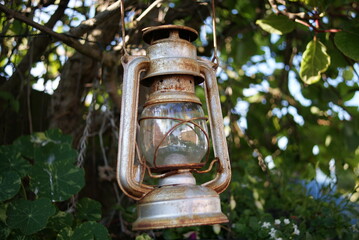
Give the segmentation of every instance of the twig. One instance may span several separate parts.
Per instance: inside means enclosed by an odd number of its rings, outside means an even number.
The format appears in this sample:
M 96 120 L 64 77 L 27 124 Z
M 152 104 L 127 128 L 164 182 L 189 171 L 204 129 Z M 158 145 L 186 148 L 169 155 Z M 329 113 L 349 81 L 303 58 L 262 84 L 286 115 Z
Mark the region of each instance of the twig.
M 29 123 L 29 131 L 31 135 L 33 132 L 33 123 L 32 119 L 31 102 L 30 96 L 31 94 L 31 87 L 30 78 L 27 78 L 27 85 L 26 96 L 27 112 Z M 32 60 L 33 58 L 32 56 L 34 48 L 32 46 L 30 53 L 30 59 Z M 32 61 L 30 62 L 30 66 L 32 65 Z
M 290 19 L 294 21 L 310 28 L 316 33 L 323 32 L 329 32 L 334 33 L 342 31 L 341 29 L 320 29 L 319 27 L 319 23 L 320 15 L 316 12 L 315 11 L 314 16 L 309 16 L 307 13 L 303 12 L 298 13 L 288 12 L 287 9 L 279 10 L 277 3 L 278 2 L 283 5 L 286 5 L 285 1 L 279 0 L 268 0 L 275 13 L 275 14 L 279 15 L 280 14 L 286 16 Z M 313 25 L 306 21 L 304 20 L 309 20 L 311 19 L 315 20 L 316 26 Z M 308 8 L 307 11 L 309 11 Z
M 276 0 L 268 0 L 268 1 L 273 9 L 274 9 L 276 14 L 281 14 L 287 16 L 288 18 L 293 20 L 294 19 L 300 18 L 303 19 L 309 18 L 309 17 L 305 12 L 295 13 L 289 12 L 285 9 L 283 10 L 279 10 Z M 285 1 L 282 1 L 284 2 L 277 0 L 283 5 L 285 5 Z
M 41 31 L 42 32 L 46 33 L 69 46 L 75 49 L 79 52 L 87 56 L 102 62 L 107 66 L 113 66 L 116 60 L 111 54 L 88 46 L 87 44 L 82 44 L 75 40 L 71 37 L 69 37 L 65 34 L 58 33 L 53 31 L 49 28 L 43 25 L 39 24 L 28 18 L 24 16 L 20 13 L 7 8 L 4 5 L 0 4 L 0 11 L 6 13 L 9 17 L 14 18 L 23 22 Z
M 144 17 L 155 7 L 164 0 L 157 0 L 153 2 L 139 17 L 135 19 L 135 22 L 137 22 L 141 21 L 143 17 Z
M 1 90 L 5 91 L 9 91 L 14 94 L 20 94 L 23 89 L 18 87 L 21 86 L 21 82 L 23 74 L 27 73 L 29 68 L 31 67 L 31 63 L 38 61 L 43 53 L 51 42 L 51 39 L 47 38 L 35 38 L 30 47 L 34 49 L 29 49 L 28 53 L 25 55 L 17 67 L 15 72 L 13 73 L 11 77 L 6 83 L 1 86 Z M 57 21 L 63 16 L 69 0 L 63 0 L 59 3 L 58 7 L 45 26 L 49 28 L 53 28 Z M 3 5 L 0 4 L 0 12 L 2 9 Z

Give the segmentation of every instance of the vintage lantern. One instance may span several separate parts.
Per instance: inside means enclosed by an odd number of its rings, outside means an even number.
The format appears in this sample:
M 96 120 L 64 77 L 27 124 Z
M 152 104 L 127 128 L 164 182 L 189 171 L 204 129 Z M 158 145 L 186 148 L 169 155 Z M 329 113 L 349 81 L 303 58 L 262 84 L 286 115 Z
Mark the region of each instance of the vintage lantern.
M 197 58 L 196 49 L 191 42 L 197 38 L 197 32 L 189 27 L 169 25 L 143 29 L 143 40 L 149 44 L 146 56 L 133 56 L 125 55 L 122 59 L 124 70 L 120 127 L 117 178 L 118 182 L 123 192 L 128 196 L 139 201 L 137 208 L 138 218 L 133 225 L 133 230 L 141 230 L 223 223 L 228 221 L 227 217 L 221 212 L 219 194 L 225 190 L 230 182 L 231 174 L 227 145 L 223 128 L 223 121 L 215 73 L 212 62 L 201 58 Z M 195 94 L 195 85 L 204 82 L 210 127 L 215 159 L 209 164 L 210 168 L 217 161 L 217 173 L 214 179 L 201 185 L 196 185 L 196 180 L 192 173 L 205 173 L 211 170 L 200 170 L 207 163 L 201 159 L 208 159 L 210 140 L 205 117 L 199 98 Z M 139 84 L 150 87 L 150 92 L 142 112 L 138 119 Z M 143 175 L 147 169 L 150 176 L 159 179 L 157 186 L 143 184 Z

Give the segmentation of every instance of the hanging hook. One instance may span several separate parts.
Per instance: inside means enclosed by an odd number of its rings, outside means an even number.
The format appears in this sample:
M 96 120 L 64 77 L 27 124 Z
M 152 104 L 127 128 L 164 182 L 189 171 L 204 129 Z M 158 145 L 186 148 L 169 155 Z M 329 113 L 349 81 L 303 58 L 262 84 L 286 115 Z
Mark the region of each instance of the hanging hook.
M 126 47 L 125 30 L 125 24 L 124 17 L 125 13 L 124 6 L 124 0 L 121 0 L 121 29 L 123 45 L 122 46 L 124 52 L 124 56 L 128 56 L 130 54 L 127 51 Z
M 219 64 L 219 59 L 217 55 L 217 48 L 218 50 L 217 44 L 216 27 L 216 19 L 215 4 L 215 0 L 212 0 L 211 4 L 212 12 L 212 27 L 213 35 L 214 51 L 214 55 L 212 59 L 212 61 L 214 64 L 213 68 L 214 68 L 215 71 L 218 68 Z

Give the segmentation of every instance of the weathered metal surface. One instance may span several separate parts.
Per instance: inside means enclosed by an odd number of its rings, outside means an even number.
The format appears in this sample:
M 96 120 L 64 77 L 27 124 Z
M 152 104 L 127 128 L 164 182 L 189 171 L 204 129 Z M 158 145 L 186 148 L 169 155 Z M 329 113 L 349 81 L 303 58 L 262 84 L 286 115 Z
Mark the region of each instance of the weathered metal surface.
M 206 186 L 214 190 L 218 193 L 223 192 L 228 186 L 230 182 L 231 178 L 231 169 L 228 150 L 224 128 L 221 105 L 220 103 L 218 87 L 215 73 L 212 67 L 213 63 L 207 60 L 199 59 L 201 63 L 201 72 L 205 77 L 205 85 L 204 83 L 208 115 L 209 115 L 210 127 L 213 145 L 214 153 L 215 157 L 218 157 L 220 163 L 217 172 L 216 176 L 213 180 L 203 184 L 203 186 Z
M 196 31 L 190 28 L 181 26 L 165 25 L 167 26 L 153 27 L 144 30 L 144 40 L 151 45 L 147 51 L 147 56 L 127 56 L 122 60 L 124 68 L 123 94 L 120 129 L 117 179 L 122 191 L 128 196 L 139 201 L 138 206 L 138 218 L 133 225 L 133 230 L 143 230 L 223 223 L 228 221 L 227 217 L 221 212 L 219 193 L 223 192 L 228 186 L 231 178 L 230 164 L 226 139 L 223 127 L 223 120 L 215 73 L 212 67 L 213 63 L 209 61 L 197 58 L 196 49 L 191 43 L 198 35 Z M 164 172 L 159 183 L 161 187 L 157 187 L 146 185 L 140 182 L 141 172 L 134 169 L 142 169 L 134 165 L 139 86 L 139 82 L 152 88 L 151 93 L 146 105 L 164 102 L 189 102 L 200 103 L 199 99 L 195 96 L 194 85 L 205 80 L 205 89 L 214 153 L 219 163 L 216 178 L 200 186 L 195 184 L 195 180 L 190 172 L 204 165 L 204 163 L 170 165 L 158 172 Z M 144 79 L 140 80 L 140 73 L 146 71 Z
M 148 56 L 150 60 L 150 65 L 145 77 L 141 80 L 143 85 L 150 86 L 152 78 L 157 76 L 172 75 L 176 74 L 179 75 L 189 75 L 194 77 L 196 83 L 203 82 L 203 78 L 200 72 L 200 68 L 197 59 L 196 47 L 187 39 L 181 39 L 181 33 L 186 36 L 188 35 L 187 28 L 176 26 L 168 25 L 158 28 L 154 28 L 150 31 L 145 31 L 144 37 L 147 37 L 146 32 L 158 40 L 154 41 L 150 41 L 153 43 L 146 50 Z M 156 33 L 159 35 L 152 35 Z
M 161 26 L 157 26 L 144 28 L 143 31 L 143 39 L 146 43 L 151 44 L 156 41 L 156 40 L 165 38 L 168 31 L 168 30 L 177 29 L 182 39 L 185 39 L 191 42 L 197 39 L 199 33 L 192 28 L 184 26 L 172 25 L 163 25 Z
M 137 210 L 138 214 L 138 219 L 134 222 L 133 227 L 134 230 L 143 230 L 190 226 L 215 224 L 228 222 L 227 218 L 221 211 L 219 195 L 211 189 L 202 186 L 187 184 L 184 185 L 168 186 L 157 188 L 148 194 L 138 204 Z
M 174 174 L 167 177 L 163 178 L 159 180 L 159 186 L 173 185 L 188 184 L 194 185 L 196 184 L 196 180 L 193 176 L 192 173 L 189 172 L 189 170 L 179 170 L 177 174 Z
M 135 149 L 137 121 L 138 96 L 140 76 L 141 72 L 146 70 L 148 67 L 149 61 L 147 57 L 141 56 L 123 56 L 122 62 L 124 69 L 124 75 L 122 91 L 122 98 L 121 113 L 119 133 L 118 156 L 116 177 L 121 190 L 128 196 L 134 199 L 140 199 L 150 191 L 153 189 L 153 186 L 149 186 L 137 181 L 140 178 L 134 174 L 134 167 Z
M 153 78 L 150 90 L 150 94 L 145 104 L 147 106 L 153 104 L 168 102 L 193 102 L 202 105 L 199 99 L 195 94 L 195 88 L 194 77 L 189 75 L 168 75 L 160 76 Z

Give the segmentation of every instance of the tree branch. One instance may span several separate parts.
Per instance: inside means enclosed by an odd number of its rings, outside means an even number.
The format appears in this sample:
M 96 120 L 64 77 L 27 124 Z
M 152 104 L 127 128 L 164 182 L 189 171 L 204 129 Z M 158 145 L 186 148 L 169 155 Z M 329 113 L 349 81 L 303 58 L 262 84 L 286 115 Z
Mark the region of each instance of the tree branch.
M 92 46 L 90 47 L 86 44 L 82 44 L 73 38 L 65 34 L 58 33 L 53 31 L 49 28 L 43 25 L 39 24 L 17 12 L 7 8 L 4 5 L 0 4 L 0 10 L 6 13 L 10 17 L 14 18 L 23 22 L 41 31 L 42 32 L 46 33 L 60 41 L 73 48 L 79 52 L 87 56 L 102 62 L 105 66 L 112 66 L 115 62 L 115 60 L 111 54 L 102 51 L 98 49 L 96 49 Z
M 34 38 L 27 53 L 17 67 L 15 72 L 12 74 L 11 78 L 7 81 L 1 86 L 1 90 L 8 91 L 15 93 L 19 93 L 19 86 L 21 89 L 21 81 L 24 73 L 28 71 L 32 64 L 38 60 L 51 42 L 51 38 Z M 55 12 L 48 21 L 45 25 L 48 28 L 53 28 L 57 21 L 62 18 L 63 15 L 69 1 L 70 0 L 62 0 L 59 5 Z M 0 10 L 3 11 L 4 6 L 0 4 Z M 20 15 L 22 14 L 17 13 Z
M 121 0 L 119 0 L 111 5 L 103 11 L 99 13 L 93 18 L 85 20 L 78 26 L 74 28 L 70 29 L 70 31 L 66 34 L 68 35 L 77 37 L 81 37 L 83 34 L 87 33 L 95 28 L 100 25 L 107 20 L 112 16 L 119 12 Z

